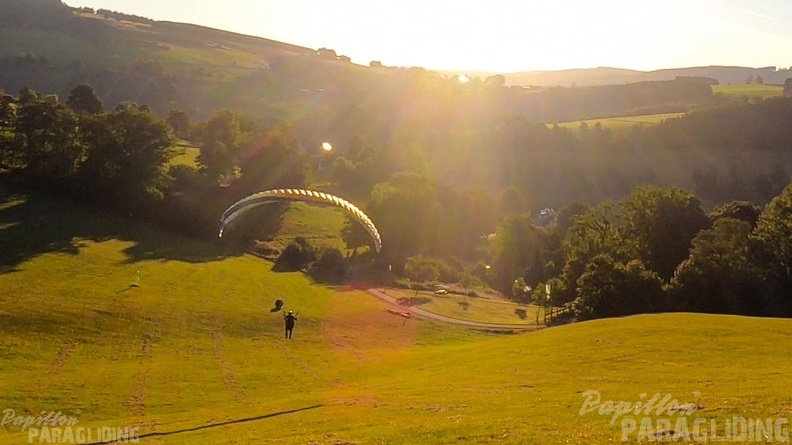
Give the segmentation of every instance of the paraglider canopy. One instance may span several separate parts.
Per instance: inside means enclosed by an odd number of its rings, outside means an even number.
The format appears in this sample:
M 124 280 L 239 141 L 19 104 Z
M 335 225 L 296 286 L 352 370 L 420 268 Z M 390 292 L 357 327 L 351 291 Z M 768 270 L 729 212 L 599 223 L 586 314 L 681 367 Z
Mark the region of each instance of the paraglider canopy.
M 253 194 L 235 203 L 224 212 L 220 220 L 218 237 L 222 238 L 225 230 L 234 219 L 253 208 L 271 202 L 281 200 L 289 200 L 306 202 L 325 205 L 332 205 L 340 208 L 364 227 L 371 237 L 374 243 L 375 250 L 379 253 L 382 246 L 381 238 L 376 227 L 368 216 L 356 206 L 341 198 L 324 192 L 300 189 L 274 189 Z

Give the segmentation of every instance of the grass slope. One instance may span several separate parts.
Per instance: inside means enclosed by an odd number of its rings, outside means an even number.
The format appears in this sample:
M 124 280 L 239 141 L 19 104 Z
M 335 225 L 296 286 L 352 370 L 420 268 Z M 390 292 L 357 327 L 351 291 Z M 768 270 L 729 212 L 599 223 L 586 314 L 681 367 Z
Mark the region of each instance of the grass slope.
M 190 142 L 182 140 L 178 140 L 176 144 L 177 153 L 171 161 L 170 166 L 179 165 L 183 165 L 195 168 L 198 168 L 197 159 L 200 153 L 200 149 L 192 145 Z
M 281 228 L 275 240 L 284 246 L 288 245 L 295 237 L 300 236 L 306 238 L 311 245 L 318 247 L 332 247 L 340 249 L 343 253 L 346 249 L 346 245 L 341 236 L 342 231 L 347 219 L 343 211 L 334 207 L 312 205 L 300 202 L 290 204 L 282 220 Z
M 594 119 L 582 120 L 559 123 L 559 127 L 574 129 L 578 129 L 582 123 L 587 123 L 589 130 L 599 123 L 603 129 L 619 130 L 628 129 L 637 125 L 660 125 L 664 120 L 675 118 L 683 115 L 686 113 L 664 113 L 662 114 L 642 115 Z
M 140 426 L 141 433 L 160 432 L 166 435 L 143 439 L 149 444 L 324 443 L 599 443 L 620 439 L 620 428 L 596 413 L 579 415 L 583 390 L 598 389 L 604 400 L 638 401 L 638 393 L 670 393 L 682 402 L 697 402 L 705 408 L 694 415 L 710 418 L 788 416 L 792 409 L 787 377 L 792 367 L 792 321 L 685 314 L 643 316 L 583 323 L 518 336 L 500 336 L 390 316 L 381 302 L 361 292 L 313 285 L 301 274 L 271 272 L 271 264 L 246 256 L 232 256 L 214 246 L 184 240 L 143 225 L 42 198 L 3 195 L 0 205 L 0 404 L 22 416 L 52 410 L 79 416 L 81 426 Z M 268 312 L 276 297 L 301 314 L 294 341 L 282 340 L 281 314 Z M 9 424 L 0 427 L 0 444 L 27 442 L 27 434 Z M 128 286 L 140 274 L 140 288 Z
M 682 116 L 686 113 L 664 113 L 660 114 L 626 116 L 620 117 L 580 120 L 557 123 L 561 127 L 573 129 L 578 129 L 582 123 L 586 123 L 590 129 L 599 123 L 603 129 L 620 130 L 625 130 L 637 125 L 657 125 L 666 120 Z M 783 87 L 779 85 L 765 85 L 749 84 L 747 85 L 718 85 L 712 86 L 713 93 L 735 98 L 743 96 L 751 98 L 769 98 L 782 96 L 783 92 Z
M 312 54 L 313 50 L 276 41 L 188 24 L 159 21 L 144 23 L 113 19 L 94 14 L 75 14 L 70 28 L 0 27 L 0 53 L 14 55 L 24 51 L 39 55 L 44 54 L 57 63 L 69 63 L 76 59 L 91 64 L 111 65 L 126 64 L 137 59 L 156 60 L 164 64 L 170 69 L 188 66 L 222 67 L 228 75 L 245 73 L 252 69 L 259 69 L 278 57 Z
M 779 85 L 753 84 L 744 84 L 742 85 L 716 85 L 712 87 L 713 93 L 722 94 L 727 97 L 744 96 L 761 98 L 778 97 L 783 96 L 783 87 Z

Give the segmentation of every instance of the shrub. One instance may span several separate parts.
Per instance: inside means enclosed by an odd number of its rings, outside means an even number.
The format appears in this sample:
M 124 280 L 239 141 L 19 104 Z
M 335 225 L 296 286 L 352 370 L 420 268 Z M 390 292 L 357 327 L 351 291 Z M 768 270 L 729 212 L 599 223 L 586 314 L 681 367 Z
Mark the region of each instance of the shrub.
M 405 265 L 404 270 L 405 275 L 410 279 L 417 282 L 435 281 L 439 276 L 439 268 L 438 264 L 435 260 L 425 257 L 422 255 L 417 255 L 410 258 Z
M 440 281 L 444 283 L 455 283 L 459 281 L 460 277 L 459 271 L 450 264 L 444 261 L 440 260 L 438 261 L 439 277 Z
M 283 251 L 276 261 L 274 270 L 279 271 L 299 271 L 304 269 L 316 259 L 316 254 L 315 250 L 304 237 L 297 237 Z
M 326 248 L 321 250 L 317 260 L 311 266 L 309 270 L 309 275 L 316 280 L 320 281 L 336 283 L 340 282 L 345 278 L 347 270 L 347 263 L 345 258 L 341 252 L 335 248 Z
M 459 281 L 462 286 L 466 288 L 474 288 L 481 287 L 483 284 L 481 280 L 475 275 L 469 272 L 464 272 L 459 276 Z

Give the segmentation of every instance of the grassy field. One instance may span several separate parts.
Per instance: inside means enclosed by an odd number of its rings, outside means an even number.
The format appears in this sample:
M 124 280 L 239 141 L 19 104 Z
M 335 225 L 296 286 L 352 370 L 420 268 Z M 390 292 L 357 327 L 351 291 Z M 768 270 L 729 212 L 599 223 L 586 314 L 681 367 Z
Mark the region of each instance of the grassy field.
M 312 205 L 300 202 L 290 204 L 282 220 L 282 228 L 275 239 L 283 245 L 288 245 L 296 236 L 301 236 L 307 239 L 311 245 L 318 247 L 334 247 L 344 251 L 347 247 L 341 236 L 342 230 L 347 220 L 343 211 L 334 207 Z
M 594 119 L 581 120 L 558 123 L 559 127 L 577 130 L 584 121 L 590 129 L 598 123 L 604 128 L 615 130 L 621 130 L 628 129 L 637 125 L 657 125 L 668 119 L 679 117 L 686 113 L 665 113 L 661 114 L 642 115 Z M 783 93 L 783 87 L 779 85 L 758 85 L 754 84 L 746 85 L 742 84 L 740 85 L 716 85 L 712 87 L 713 93 L 736 98 L 743 96 L 754 98 L 761 98 L 780 97 Z
M 536 324 L 537 314 L 543 321 L 543 311 L 536 305 L 522 305 L 507 301 L 479 297 L 475 298 L 454 294 L 447 294 L 439 295 L 425 291 L 418 292 L 401 289 L 388 289 L 385 293 L 396 298 L 412 299 L 413 303 L 422 309 L 449 317 L 467 320 L 491 323 L 526 324 Z
M 664 114 L 640 115 L 632 116 L 609 118 L 593 119 L 565 122 L 557 124 L 561 127 L 572 129 L 578 129 L 582 123 L 586 123 L 590 129 L 599 123 L 603 129 L 619 130 L 628 128 L 638 125 L 657 125 L 668 119 L 677 118 L 685 113 L 666 113 Z
M 192 167 L 197 167 L 197 158 L 200 153 L 200 149 L 192 145 L 190 142 L 178 139 L 176 147 L 178 151 L 177 155 L 171 159 L 170 165 L 186 165 Z
M 783 93 L 783 87 L 780 85 L 772 85 L 743 84 L 739 85 L 716 85 L 712 87 L 713 93 L 720 94 L 727 96 L 742 96 L 768 98 L 769 97 L 780 97 Z
M 736 415 L 755 418 L 788 417 L 792 411 L 789 376 L 792 366 L 791 320 L 685 314 L 640 316 L 575 324 L 522 335 L 496 335 L 388 315 L 385 304 L 357 290 L 316 286 L 301 274 L 272 272 L 270 263 L 228 252 L 215 245 L 179 238 L 154 228 L 43 197 L 16 196 L 0 191 L 0 407 L 25 416 L 53 410 L 79 418 L 79 426 L 140 427 L 139 434 L 158 433 L 140 441 L 151 444 L 231 444 L 254 443 L 298 444 L 569 443 L 602 443 L 621 440 L 621 424 L 595 412 L 580 415 L 585 390 L 598 390 L 603 400 L 638 402 L 641 393 L 669 394 L 682 403 L 694 402 L 702 408 L 692 416 L 721 421 Z M 293 341 L 283 340 L 281 312 L 270 312 L 276 297 L 301 314 Z M 28 435 L 10 422 L 0 426 L 0 444 L 28 443 Z

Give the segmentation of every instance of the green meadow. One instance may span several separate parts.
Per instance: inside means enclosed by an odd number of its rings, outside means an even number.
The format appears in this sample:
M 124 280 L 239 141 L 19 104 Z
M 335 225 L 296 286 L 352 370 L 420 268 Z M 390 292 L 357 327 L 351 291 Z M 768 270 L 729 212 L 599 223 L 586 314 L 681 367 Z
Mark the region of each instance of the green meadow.
M 183 165 L 197 168 L 197 159 L 200 153 L 200 149 L 192 145 L 190 142 L 182 140 L 177 140 L 176 145 L 176 155 L 170 160 L 170 165 Z
M 603 400 L 638 402 L 642 394 L 669 394 L 681 403 L 694 403 L 698 410 L 689 417 L 724 422 L 734 416 L 750 418 L 789 417 L 792 410 L 789 376 L 792 366 L 791 320 L 688 314 L 647 315 L 574 324 L 517 335 L 488 333 L 389 315 L 386 304 L 360 290 L 316 285 L 301 273 L 276 273 L 269 262 L 228 250 L 220 245 L 185 239 L 138 222 L 38 195 L 26 196 L 0 189 L 0 408 L 24 417 L 54 410 L 79 419 L 79 426 L 137 427 L 143 444 L 274 444 L 601 443 L 621 441 L 621 420 L 593 412 L 579 414 L 588 390 L 598 390 Z M 293 340 L 283 340 L 282 312 L 272 312 L 276 298 L 285 300 L 285 309 L 300 312 Z M 28 443 L 29 433 L 9 421 L 0 427 L 0 444 Z
M 738 85 L 716 85 L 711 87 L 714 94 L 721 94 L 728 97 L 742 96 L 764 98 L 775 97 L 779 97 L 783 95 L 783 87 L 780 85 L 754 84 L 742 84 Z
M 544 318 L 544 314 L 541 308 L 535 305 L 523 305 L 508 301 L 482 297 L 471 297 L 452 293 L 442 294 L 437 294 L 425 291 L 412 291 L 404 289 L 387 289 L 384 293 L 401 300 L 410 300 L 411 304 L 427 311 L 453 318 L 488 323 L 521 324 L 535 324 L 538 318 L 542 324 Z
M 276 238 L 281 245 L 286 246 L 297 236 L 303 236 L 312 245 L 318 247 L 333 247 L 342 251 L 346 251 L 346 245 L 341 236 L 342 230 L 346 224 L 347 218 L 342 210 L 328 206 L 316 206 L 300 202 L 290 203 L 282 219 L 282 226 Z
M 628 129 L 637 125 L 658 125 L 666 120 L 675 118 L 683 115 L 686 113 L 665 113 L 661 114 L 654 114 L 607 118 L 580 120 L 558 123 L 559 127 L 577 130 L 584 122 L 590 129 L 599 123 L 603 129 L 619 130 Z
M 658 125 L 669 119 L 682 116 L 686 113 L 663 113 L 659 114 L 639 115 L 591 119 L 563 122 L 556 124 L 560 127 L 576 130 L 584 123 L 591 129 L 598 124 L 604 129 L 619 130 L 624 130 L 636 126 L 649 126 Z M 754 98 L 765 98 L 780 97 L 783 93 L 783 87 L 779 85 L 751 84 L 741 84 L 739 85 L 718 85 L 712 86 L 712 93 L 733 98 L 745 97 Z

